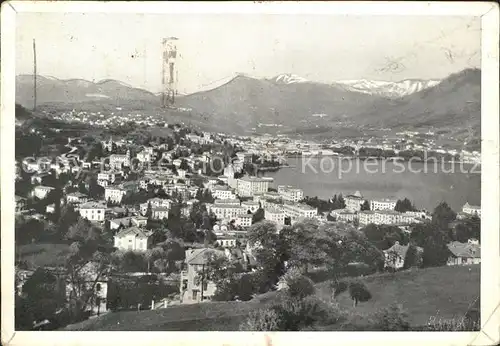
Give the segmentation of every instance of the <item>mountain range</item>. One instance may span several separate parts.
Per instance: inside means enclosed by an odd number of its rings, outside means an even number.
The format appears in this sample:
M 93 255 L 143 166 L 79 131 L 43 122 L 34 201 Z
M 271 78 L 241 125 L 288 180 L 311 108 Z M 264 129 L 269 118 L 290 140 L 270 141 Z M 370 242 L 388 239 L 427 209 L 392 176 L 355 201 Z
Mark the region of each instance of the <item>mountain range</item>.
M 470 128 L 479 135 L 480 113 L 480 83 L 481 71 L 477 69 L 468 69 L 439 80 L 406 80 L 398 82 L 387 82 L 363 80 L 337 82 L 328 84 L 316 82 L 291 74 L 283 74 L 266 80 L 240 74 L 209 90 L 178 96 L 175 106 L 190 110 L 190 116 L 199 117 L 203 121 L 220 126 L 221 131 L 244 133 L 260 130 L 267 132 L 282 132 L 310 134 L 321 132 L 325 134 L 352 131 L 356 133 L 363 129 L 375 128 L 412 129 L 427 129 L 442 130 L 451 134 L 464 133 Z M 160 103 L 160 96 L 145 90 L 133 87 L 116 80 L 107 80 L 92 82 L 80 79 L 62 80 L 51 77 L 37 76 L 37 104 L 66 104 L 68 108 L 76 108 L 82 105 L 95 103 L 113 105 L 131 109 L 157 110 Z M 16 79 L 16 102 L 30 108 L 33 103 L 33 75 L 19 75 Z

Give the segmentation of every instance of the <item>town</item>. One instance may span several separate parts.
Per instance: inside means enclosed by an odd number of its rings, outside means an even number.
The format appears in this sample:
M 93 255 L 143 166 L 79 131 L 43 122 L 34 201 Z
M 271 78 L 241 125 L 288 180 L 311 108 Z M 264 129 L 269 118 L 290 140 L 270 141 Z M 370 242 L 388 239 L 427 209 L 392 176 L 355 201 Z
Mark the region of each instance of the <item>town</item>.
M 468 139 L 464 142 L 456 141 L 452 137 L 445 142 L 437 140 L 438 134 L 430 130 L 425 132 L 409 131 L 395 132 L 391 134 L 381 133 L 374 135 L 367 134 L 358 138 L 347 138 L 332 140 L 313 141 L 297 138 L 291 138 L 285 134 L 270 135 L 265 133 L 259 136 L 232 136 L 234 141 L 239 144 L 244 141 L 248 147 L 248 151 L 277 158 L 297 156 L 310 157 L 340 155 L 366 157 L 393 157 L 404 158 L 419 157 L 424 160 L 423 152 L 427 152 L 429 157 L 441 157 L 447 161 L 474 163 L 480 163 L 480 151 L 476 149 L 477 145 L 470 150 L 472 138 Z M 125 111 L 121 107 L 107 111 L 78 111 L 74 110 L 54 114 L 54 111 L 45 111 L 45 115 L 50 115 L 52 119 L 70 122 L 87 124 L 94 127 L 102 127 L 123 126 L 129 123 L 139 126 L 149 127 L 154 126 L 166 126 L 160 112 L 132 113 Z M 177 111 L 183 114 L 188 114 L 192 110 L 176 108 Z
M 272 178 L 258 173 L 270 168 L 279 170 L 287 154 L 313 155 L 321 150 L 326 155 L 335 153 L 316 144 L 282 138 L 272 140 L 266 136 L 244 137 L 198 131 L 184 125 L 163 123 L 168 135 L 136 139 L 118 135 L 66 137 L 51 128 L 51 140 L 58 141 L 57 151 L 43 150 L 29 144 L 32 137 L 48 138 L 43 132 L 32 131 L 18 140 L 26 145 L 16 146 L 16 315 L 18 328 L 37 329 L 53 329 L 115 311 L 168 309 L 174 306 L 217 300 L 248 300 L 258 294 L 281 289 L 287 268 L 298 267 L 310 272 L 327 268 L 341 278 L 355 267 L 358 274 L 402 270 L 410 267 L 459 266 L 480 263 L 480 227 L 481 207 L 467 204 L 457 214 L 443 201 L 433 211 L 417 210 L 409 199 L 365 199 L 360 191 L 332 191 L 330 200 L 306 196 L 300 186 L 278 185 Z M 280 246 L 273 242 L 283 235 L 290 243 L 284 260 L 272 257 L 279 270 L 269 269 L 264 254 Z M 325 251 L 326 260 L 310 259 L 301 252 Z M 363 247 L 363 251 L 334 248 L 344 242 Z M 316 250 L 313 245 L 328 234 L 323 242 L 330 250 Z M 342 261 L 335 257 L 340 250 Z

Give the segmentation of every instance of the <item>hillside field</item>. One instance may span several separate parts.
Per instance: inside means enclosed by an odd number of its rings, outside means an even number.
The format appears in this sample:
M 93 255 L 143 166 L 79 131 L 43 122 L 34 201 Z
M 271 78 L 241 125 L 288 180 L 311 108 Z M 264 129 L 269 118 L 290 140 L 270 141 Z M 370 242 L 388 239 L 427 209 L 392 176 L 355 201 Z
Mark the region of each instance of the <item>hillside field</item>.
M 464 315 L 477 299 L 480 292 L 480 265 L 459 267 L 445 267 L 418 269 L 391 274 L 382 274 L 366 276 L 363 280 L 373 296 L 372 300 L 359 304 L 357 308 L 352 308 L 352 302 L 346 292 L 342 294 L 336 299 L 341 307 L 348 311 L 348 321 L 342 324 L 331 326 L 331 330 L 350 330 L 359 328 L 369 323 L 368 315 L 393 303 L 400 303 L 408 313 L 411 326 L 424 326 L 432 315 L 444 318 L 451 318 Z M 199 304 L 176 306 L 165 309 L 142 311 L 132 311 L 112 313 L 76 324 L 68 326 L 64 330 L 88 331 L 92 330 L 153 331 L 237 331 L 240 324 L 250 312 L 272 303 L 277 292 L 272 292 L 257 297 L 247 302 L 210 302 Z M 327 282 L 316 284 L 316 295 L 326 298 L 331 297 L 331 291 Z

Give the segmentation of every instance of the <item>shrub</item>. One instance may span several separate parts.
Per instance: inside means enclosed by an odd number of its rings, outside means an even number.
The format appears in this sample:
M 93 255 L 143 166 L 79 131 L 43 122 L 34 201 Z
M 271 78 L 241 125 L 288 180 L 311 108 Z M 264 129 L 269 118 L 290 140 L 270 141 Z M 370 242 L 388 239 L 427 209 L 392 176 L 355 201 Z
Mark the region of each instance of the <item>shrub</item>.
M 333 289 L 334 293 L 333 297 L 335 298 L 339 295 L 344 292 L 348 289 L 348 283 L 344 281 L 334 281 L 333 283 L 332 281 L 331 288 Z
M 349 284 L 349 292 L 354 306 L 357 306 L 358 302 L 365 302 L 371 299 L 372 297 L 371 293 L 369 291 L 365 285 L 365 284 L 359 281 L 354 281 Z
M 476 331 L 480 330 L 480 326 L 479 321 L 475 321 L 465 316 L 461 317 L 457 317 L 448 319 L 443 318 L 439 318 L 436 316 L 432 316 L 424 329 L 424 330 L 429 331 Z
M 303 275 L 296 270 L 292 269 L 286 273 L 283 277 L 286 292 L 292 297 L 303 298 L 307 296 L 312 295 L 315 291 L 314 285 L 311 279 Z
M 253 331 L 297 331 L 307 329 L 319 323 L 326 324 L 331 324 L 336 323 L 341 319 L 342 315 L 336 305 L 330 305 L 315 297 L 312 296 L 301 299 L 286 297 L 267 309 L 262 309 L 250 315 L 240 326 L 240 330 Z
M 386 308 L 382 308 L 375 313 L 373 324 L 376 330 L 387 331 L 405 331 L 409 330 L 410 325 L 408 319 L 408 315 L 403 309 L 401 305 L 393 305 Z
M 259 309 L 261 310 L 251 312 L 249 316 L 240 326 L 240 331 L 276 331 L 281 330 L 278 328 L 279 322 L 279 317 L 277 313 L 274 309 Z

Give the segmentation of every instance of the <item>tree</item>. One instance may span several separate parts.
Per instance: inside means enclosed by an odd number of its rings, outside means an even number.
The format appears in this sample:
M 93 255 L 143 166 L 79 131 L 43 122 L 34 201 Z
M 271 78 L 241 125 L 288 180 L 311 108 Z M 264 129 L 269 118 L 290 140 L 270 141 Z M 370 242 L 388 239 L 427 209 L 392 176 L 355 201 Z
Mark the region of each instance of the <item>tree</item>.
M 59 219 L 57 222 L 59 233 L 61 235 L 61 239 L 69 230 L 69 228 L 77 222 L 79 218 L 79 214 L 75 211 L 74 207 L 68 204 L 63 207 L 61 211 Z
M 206 261 L 201 271 L 199 271 L 195 279 L 195 283 L 203 285 L 207 281 L 213 282 L 217 288 L 213 298 L 215 300 L 222 300 L 227 301 L 235 299 L 237 294 L 237 285 L 243 271 L 243 268 L 238 261 L 232 261 L 227 258 L 222 251 L 215 252 L 215 250 L 204 254 Z
M 264 277 L 267 277 L 266 282 L 261 283 L 268 288 L 273 288 L 278 281 L 279 277 L 284 274 L 286 255 L 286 245 L 282 236 L 277 233 L 276 225 L 272 222 L 266 221 L 262 221 L 252 225 L 248 230 L 247 235 L 248 244 L 253 248 L 252 252 L 254 255 L 258 266 Z
M 264 209 L 260 208 L 253 214 L 252 220 L 252 224 L 255 224 L 263 220 L 264 220 L 264 216 L 265 214 Z
M 370 204 L 368 200 L 365 200 L 363 204 L 361 206 L 361 211 L 369 211 L 370 209 Z
M 412 267 L 420 267 L 422 264 L 422 256 L 415 245 L 411 244 L 410 244 L 406 253 L 404 261 L 403 269 L 408 269 Z
M 152 216 L 152 209 L 151 202 L 148 202 L 148 205 L 146 213 L 145 217 L 146 216 L 149 220 Z
M 370 224 L 361 229 L 369 241 L 373 243 L 376 247 L 384 251 L 394 245 L 396 241 L 403 245 L 408 244 L 409 240 L 408 235 L 397 226 L 389 225 L 380 225 Z
M 461 220 L 455 225 L 453 235 L 454 240 L 461 242 L 466 242 L 470 239 L 475 239 L 480 240 L 480 234 L 481 220 L 478 216 L 473 216 L 463 220 Z
M 403 200 L 397 200 L 395 208 L 395 211 L 402 212 L 411 211 L 415 211 L 416 209 L 412 203 L 408 198 L 404 198 Z
M 189 171 L 190 168 L 186 160 L 182 158 L 181 163 L 179 168 L 185 171 Z
M 104 280 L 109 272 L 111 261 L 110 256 L 106 253 L 96 250 L 94 247 L 82 242 L 73 242 L 70 247 L 70 252 L 65 264 L 66 270 L 66 275 L 68 282 L 69 294 L 70 322 L 78 321 L 82 319 L 83 314 L 96 304 L 98 304 L 97 285 L 100 281 Z
M 28 319 L 31 320 L 30 323 L 47 319 L 51 319 L 59 308 L 63 307 L 65 302 L 65 297 L 63 289 L 64 286 L 60 286 L 61 281 L 53 274 L 42 268 L 38 268 L 28 280 L 24 284 L 22 289 L 25 300 L 24 302 L 24 306 L 16 306 L 16 309 L 21 308 L 25 309 L 24 314 L 28 315 Z
M 450 223 L 456 219 L 456 214 L 449 206 L 446 202 L 441 202 L 434 210 L 432 217 L 432 222 L 439 227 L 440 230 L 448 230 Z
M 367 287 L 360 281 L 354 281 L 349 284 L 349 293 L 353 302 L 353 306 L 355 307 L 357 306 L 359 302 L 365 302 L 371 299 L 373 297 L 372 296 Z
M 346 206 L 345 201 L 342 195 L 343 194 L 339 194 L 338 199 L 337 197 L 338 208 L 336 209 L 344 209 Z
M 97 183 L 97 179 L 95 177 L 91 177 L 88 182 L 89 186 L 89 190 L 88 193 L 90 198 L 95 199 L 101 199 L 104 195 L 105 189 Z

